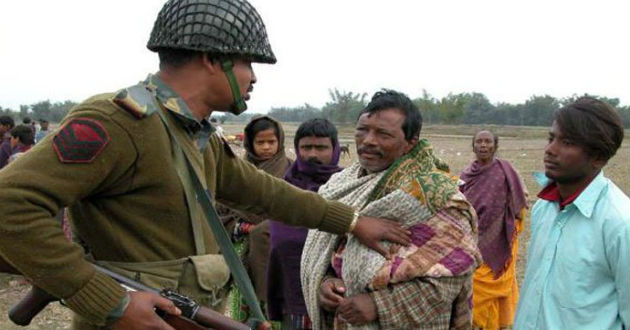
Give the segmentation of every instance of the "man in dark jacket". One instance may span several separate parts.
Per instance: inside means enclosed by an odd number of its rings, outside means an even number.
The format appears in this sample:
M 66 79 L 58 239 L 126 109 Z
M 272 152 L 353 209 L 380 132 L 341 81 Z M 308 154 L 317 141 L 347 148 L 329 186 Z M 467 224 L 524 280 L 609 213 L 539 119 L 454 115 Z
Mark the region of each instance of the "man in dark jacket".
M 292 330 L 305 329 L 311 329 L 311 324 L 307 312 L 300 282 L 300 259 L 308 231 L 306 228 L 292 227 L 277 221 L 272 221 L 270 226 L 271 238 L 271 248 L 267 279 L 268 285 L 268 312 L 271 320 L 282 321 L 282 329 Z M 340 156 L 340 148 L 337 131 L 334 125 L 325 119 L 311 119 L 301 124 L 295 133 L 294 144 L 296 152 L 296 160 L 284 176 L 286 181 L 302 189 L 316 192 L 321 185 L 327 182 L 332 175 L 342 170 L 338 165 Z

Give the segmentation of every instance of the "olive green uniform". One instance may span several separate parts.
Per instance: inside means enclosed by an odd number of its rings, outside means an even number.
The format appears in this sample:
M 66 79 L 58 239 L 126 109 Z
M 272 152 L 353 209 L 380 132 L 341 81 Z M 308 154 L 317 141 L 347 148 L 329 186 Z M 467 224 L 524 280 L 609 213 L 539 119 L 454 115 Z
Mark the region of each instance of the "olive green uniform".
M 148 284 L 161 287 L 172 286 L 203 300 L 208 306 L 219 306 L 229 278 L 229 273 L 209 226 L 201 214 L 182 178 L 181 163 L 177 162 L 178 152 L 169 133 L 177 137 L 199 176 L 213 197 L 229 206 L 257 214 L 263 214 L 286 223 L 340 233 L 347 231 L 353 212 L 348 206 L 335 202 L 328 202 L 313 193 L 302 191 L 257 169 L 250 164 L 235 157 L 227 145 L 212 130 L 209 122 L 195 120 L 181 98 L 155 76 L 150 76 L 146 81 L 115 94 L 105 94 L 92 97 L 73 109 L 56 132 L 47 136 L 30 151 L 0 172 L 0 255 L 40 287 L 65 301 L 67 305 L 89 323 L 103 325 L 107 317 L 121 302 L 126 292 L 114 280 L 95 271 L 85 259 L 83 248 L 66 240 L 55 216 L 62 207 L 70 205 L 69 211 L 76 232 L 92 258 L 109 267 Z M 66 133 L 81 134 L 79 126 L 72 126 L 82 121 L 88 123 L 101 135 L 96 144 L 83 140 L 68 146 L 63 143 L 76 138 Z M 163 111 L 170 128 L 169 132 L 157 111 Z M 205 295 L 198 292 L 200 286 Z

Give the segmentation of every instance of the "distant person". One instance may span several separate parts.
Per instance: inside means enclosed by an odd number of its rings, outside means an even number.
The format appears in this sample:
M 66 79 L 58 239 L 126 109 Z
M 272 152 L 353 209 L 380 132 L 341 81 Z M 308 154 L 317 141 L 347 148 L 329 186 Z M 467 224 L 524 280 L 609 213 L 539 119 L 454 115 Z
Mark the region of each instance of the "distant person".
M 302 330 L 311 329 L 311 323 L 306 309 L 300 281 L 300 259 L 308 231 L 306 228 L 288 226 L 277 221 L 271 221 L 270 225 L 271 245 L 269 264 L 267 270 L 268 313 L 271 321 L 281 321 L 283 330 Z M 333 174 L 343 170 L 338 166 L 340 155 L 340 149 L 337 130 L 334 125 L 325 119 L 311 119 L 301 124 L 296 131 L 294 139 L 294 147 L 296 151 L 296 160 L 283 177 L 286 181 L 300 188 L 316 192 L 322 184 L 326 183 Z
M 613 107 L 594 98 L 584 97 L 556 111 L 549 134 L 549 140 L 544 152 L 545 175 L 540 174 L 537 179 L 544 188 L 538 195 L 539 199 L 533 207 L 531 220 L 532 226 L 525 276 L 516 316 L 514 328 L 519 330 L 542 329 L 630 329 L 630 199 L 611 181 L 605 177 L 602 169 L 619 148 L 625 135 L 621 119 Z
M 511 328 L 518 300 L 518 284 L 516 278 L 516 266 L 518 247 L 518 234 L 521 230 L 527 206 L 527 191 L 518 172 L 508 161 L 495 157 L 499 144 L 499 136 L 487 130 L 481 130 L 473 138 L 472 146 L 476 159 L 462 172 L 460 179 L 464 182 L 459 188 L 478 213 L 479 229 L 478 243 L 484 262 L 474 273 L 473 282 L 473 323 L 475 327 L 487 330 L 497 330 Z
M 50 131 L 49 130 L 49 123 L 47 120 L 43 119 L 41 119 L 40 122 L 40 128 L 37 132 L 35 136 L 35 143 L 37 143 L 43 139 Z
M 211 124 L 214 128 L 217 135 L 223 138 L 225 138 L 225 135 L 224 130 L 219 124 L 218 120 L 215 118 L 211 118 L 210 121 Z
M 25 125 L 29 126 L 33 133 L 33 135 L 34 137 L 37 131 L 37 127 L 36 129 L 35 122 L 29 117 L 24 117 L 22 121 L 23 125 Z
M 256 292 L 257 298 L 264 303 L 267 299 L 266 269 L 269 257 L 269 222 L 266 218 L 245 212 L 232 209 L 222 206 L 218 211 L 226 227 L 233 232 L 237 249 L 242 255 Z M 269 116 L 254 116 L 244 129 L 244 147 L 246 152 L 244 159 L 259 169 L 275 177 L 281 178 L 293 162 L 285 155 L 284 140 L 284 132 L 281 124 Z M 248 313 L 246 305 L 241 299 L 238 289 L 232 302 L 232 317 L 239 321 L 247 321 Z M 244 190 L 243 195 L 248 193 Z
M 11 138 L 10 131 L 15 125 L 14 120 L 9 116 L 3 115 L 5 116 L 0 116 L 0 162 L 0 169 L 4 167 L 7 163 L 12 153 L 11 142 L 10 143 Z
M 0 138 L 2 141 L 9 140 L 10 138 L 10 134 L 9 132 L 15 125 L 13 118 L 9 116 L 5 115 L 1 116 L 0 117 Z
M 376 93 L 359 115 L 354 134 L 359 161 L 331 177 L 329 181 L 319 189 L 318 193 L 328 199 L 349 203 L 357 208 L 359 214 L 387 218 L 403 224 L 412 232 L 412 246 L 386 246 L 391 258 L 387 259 L 358 242 L 354 236 L 330 234 L 310 229 L 303 250 L 300 270 L 304 296 L 313 329 L 470 329 L 472 325 L 472 309 L 470 305 L 473 273 L 481 259 L 477 244 L 477 219 L 474 211 L 449 174 L 447 165 L 434 155 L 432 145 L 425 139 L 420 139 L 421 115 L 414 103 L 404 94 L 387 89 Z
M 26 125 L 19 125 L 10 130 L 11 139 L 10 142 L 12 150 L 12 154 L 9 159 L 8 164 L 29 150 L 34 144 L 34 139 L 31 128 Z

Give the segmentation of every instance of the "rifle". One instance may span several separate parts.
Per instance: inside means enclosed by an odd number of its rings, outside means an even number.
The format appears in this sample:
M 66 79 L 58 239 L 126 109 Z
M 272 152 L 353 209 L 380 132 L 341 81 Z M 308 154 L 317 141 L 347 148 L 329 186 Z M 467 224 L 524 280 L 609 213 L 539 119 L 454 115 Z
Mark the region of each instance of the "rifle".
M 141 291 L 152 292 L 172 301 L 182 312 L 181 316 L 177 316 L 171 315 L 159 310 L 155 310 L 157 314 L 173 327 L 178 330 L 206 330 L 210 329 L 223 330 L 252 330 L 249 326 L 235 321 L 223 315 L 208 308 L 201 306 L 189 297 L 180 294 L 170 289 L 159 290 L 145 285 L 125 277 L 102 267 L 93 264 L 96 270 L 109 276 L 118 282 L 126 289 L 132 291 Z M 32 319 L 51 302 L 59 301 L 60 299 L 50 294 L 39 287 L 33 286 L 26 296 L 16 305 L 9 312 L 9 318 L 16 324 L 23 326 L 29 325 Z M 17 270 L 0 257 L 0 272 L 4 272 L 14 274 L 21 274 Z

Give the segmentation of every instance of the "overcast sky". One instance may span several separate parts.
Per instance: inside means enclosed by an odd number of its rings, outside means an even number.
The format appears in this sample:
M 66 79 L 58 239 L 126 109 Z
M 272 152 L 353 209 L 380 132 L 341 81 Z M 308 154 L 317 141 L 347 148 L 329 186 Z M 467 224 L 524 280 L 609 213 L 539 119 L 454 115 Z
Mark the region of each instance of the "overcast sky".
M 438 98 L 450 92 L 482 92 L 493 102 L 521 103 L 532 95 L 548 94 L 557 97 L 588 93 L 620 98 L 623 104 L 630 104 L 630 0 L 565 1 L 543 0 L 384 1 L 352 0 L 251 0 L 263 18 L 278 61 L 276 65 L 256 65 L 257 83 L 249 105 L 250 111 L 265 112 L 275 106 L 297 106 L 306 102 L 319 107 L 329 100 L 328 88 L 371 93 L 383 87 L 401 90 L 411 97 L 419 97 L 423 88 Z M 157 71 L 157 55 L 145 48 L 154 19 L 165 0 L 47 0 L 13 1 L 1 0 L 0 5 L 0 106 L 17 110 L 20 104 L 31 104 L 41 100 L 61 101 L 67 99 L 79 101 L 98 93 L 112 91 L 131 85 L 145 78 L 146 74 Z

